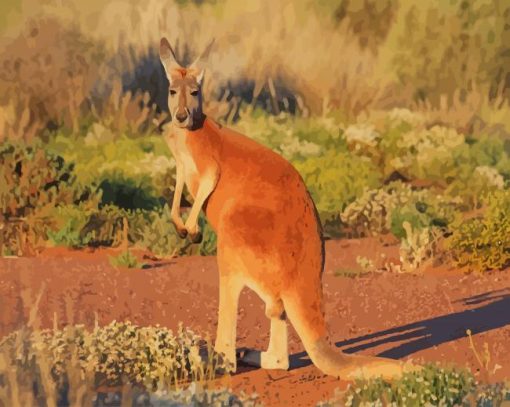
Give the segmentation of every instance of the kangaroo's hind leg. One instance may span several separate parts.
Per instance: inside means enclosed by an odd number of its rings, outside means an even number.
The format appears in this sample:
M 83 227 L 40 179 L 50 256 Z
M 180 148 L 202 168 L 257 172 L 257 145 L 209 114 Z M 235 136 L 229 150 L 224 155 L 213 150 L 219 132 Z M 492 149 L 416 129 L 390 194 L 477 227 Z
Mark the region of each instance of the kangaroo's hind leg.
M 235 371 L 236 367 L 236 332 L 238 301 L 243 285 L 231 263 L 226 260 L 223 252 L 219 246 L 218 251 L 219 285 L 219 307 L 217 332 L 215 344 L 215 352 L 224 354 L 226 359 Z
M 289 366 L 288 343 L 288 335 L 286 317 L 283 306 L 283 302 L 279 299 L 268 297 L 261 295 L 266 304 L 266 315 L 270 320 L 270 335 L 269 344 L 267 350 L 263 352 L 255 351 L 250 351 L 242 357 L 242 361 L 250 365 L 264 368 L 265 369 L 279 369 L 288 370 Z
M 282 302 L 279 298 L 278 300 L 266 302 L 266 315 L 270 320 L 270 336 L 269 345 L 267 351 L 261 353 L 261 367 L 267 369 L 282 369 L 287 370 L 289 367 L 288 344 L 288 337 L 286 317 Z

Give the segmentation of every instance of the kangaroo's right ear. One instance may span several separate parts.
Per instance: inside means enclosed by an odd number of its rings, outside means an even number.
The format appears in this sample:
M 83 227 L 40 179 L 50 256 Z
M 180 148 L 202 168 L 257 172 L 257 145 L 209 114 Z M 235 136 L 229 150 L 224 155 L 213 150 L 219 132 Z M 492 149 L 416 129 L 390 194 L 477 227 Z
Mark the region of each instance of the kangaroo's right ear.
M 170 44 L 164 36 L 160 41 L 160 50 L 159 48 L 160 59 L 163 65 L 166 72 L 168 78 L 170 79 L 170 72 L 175 69 L 182 69 L 182 66 L 178 63 L 176 59 L 175 54 Z

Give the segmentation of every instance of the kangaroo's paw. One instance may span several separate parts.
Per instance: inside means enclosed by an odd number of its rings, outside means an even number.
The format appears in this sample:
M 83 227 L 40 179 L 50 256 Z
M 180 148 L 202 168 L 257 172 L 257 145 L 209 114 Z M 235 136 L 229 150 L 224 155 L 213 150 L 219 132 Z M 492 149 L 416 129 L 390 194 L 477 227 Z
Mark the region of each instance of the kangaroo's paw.
M 176 228 L 177 232 L 179 237 L 183 239 L 187 237 L 188 233 L 188 231 L 184 228 Z

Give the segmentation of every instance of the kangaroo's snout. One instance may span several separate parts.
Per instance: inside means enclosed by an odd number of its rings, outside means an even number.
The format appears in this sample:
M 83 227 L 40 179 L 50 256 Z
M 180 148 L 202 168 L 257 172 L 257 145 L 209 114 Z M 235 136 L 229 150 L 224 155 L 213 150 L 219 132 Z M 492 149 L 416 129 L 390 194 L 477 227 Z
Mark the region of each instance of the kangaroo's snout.
M 188 117 L 187 111 L 182 113 L 178 113 L 176 114 L 176 118 L 178 122 L 183 123 Z

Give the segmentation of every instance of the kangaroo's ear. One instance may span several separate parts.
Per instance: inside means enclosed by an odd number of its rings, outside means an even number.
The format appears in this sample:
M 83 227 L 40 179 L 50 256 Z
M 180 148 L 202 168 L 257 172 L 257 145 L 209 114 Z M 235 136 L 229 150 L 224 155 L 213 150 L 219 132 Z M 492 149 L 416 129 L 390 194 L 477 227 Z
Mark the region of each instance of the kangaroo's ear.
M 182 68 L 181 66 L 177 61 L 174 52 L 170 44 L 167 39 L 163 37 L 160 42 L 160 49 L 159 47 L 160 58 L 166 72 L 168 78 L 170 79 L 170 70 Z
M 191 68 L 197 71 L 198 71 L 197 78 L 198 83 L 202 83 L 208 58 L 215 41 L 215 39 L 212 39 L 212 40 L 201 55 L 190 65 L 190 69 Z

